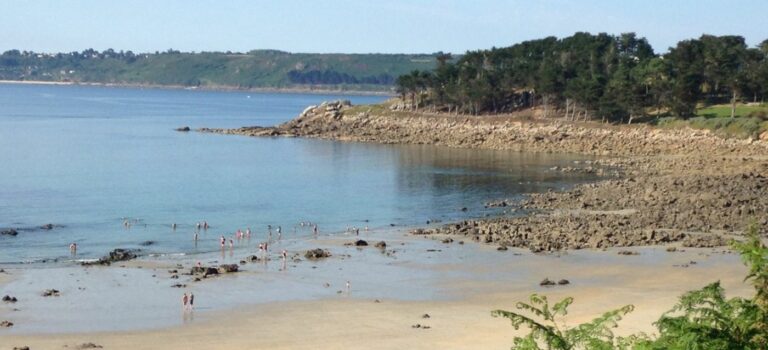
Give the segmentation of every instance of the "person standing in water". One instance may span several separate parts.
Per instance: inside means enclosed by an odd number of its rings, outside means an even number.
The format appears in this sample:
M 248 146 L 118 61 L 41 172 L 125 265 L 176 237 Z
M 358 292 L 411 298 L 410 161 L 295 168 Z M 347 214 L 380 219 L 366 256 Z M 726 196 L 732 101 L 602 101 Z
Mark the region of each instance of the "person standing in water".
M 313 227 L 313 235 L 317 236 L 318 232 L 318 227 L 316 223 Z
M 77 244 L 73 242 L 73 243 L 70 244 L 69 248 L 72 255 L 76 255 L 77 253 Z
M 177 225 L 178 224 L 174 223 L 172 225 L 172 230 L 175 231 L 177 227 Z
M 194 306 L 194 294 L 192 293 L 190 293 L 189 298 L 189 310 L 193 310 Z
M 226 241 L 226 238 L 222 235 L 220 238 L 220 245 L 222 250 L 224 249 Z
M 188 297 L 186 293 L 184 293 L 182 299 L 182 309 L 185 310 L 187 309 L 188 305 Z

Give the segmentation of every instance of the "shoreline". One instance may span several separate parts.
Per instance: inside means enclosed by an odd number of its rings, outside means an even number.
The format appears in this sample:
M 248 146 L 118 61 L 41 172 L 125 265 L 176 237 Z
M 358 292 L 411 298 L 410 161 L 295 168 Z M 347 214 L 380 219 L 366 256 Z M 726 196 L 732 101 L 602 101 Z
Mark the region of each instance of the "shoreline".
M 605 173 L 613 169 L 621 175 L 616 179 L 608 178 L 593 184 L 580 185 L 566 191 L 530 195 L 521 202 L 496 200 L 515 210 L 528 210 L 534 213 L 518 218 L 490 218 L 450 223 L 437 228 L 417 229 L 412 232 L 420 235 L 447 234 L 496 245 L 501 249 L 512 247 L 528 248 L 535 252 L 551 252 L 568 249 L 665 245 L 688 247 L 713 247 L 726 245 L 731 238 L 737 237 L 751 220 L 759 220 L 760 213 L 768 212 L 768 143 L 760 141 L 724 139 L 705 131 L 688 129 L 660 129 L 645 125 L 610 125 L 571 122 L 518 115 L 490 116 L 460 116 L 403 111 L 395 104 L 353 106 L 337 101 L 309 107 L 296 118 L 274 127 L 244 127 L 236 129 L 198 129 L 199 132 L 259 137 L 301 137 L 388 144 L 427 144 L 451 147 L 493 149 L 540 153 L 564 153 L 599 156 L 605 158 L 553 171 Z M 761 230 L 768 230 L 768 220 L 758 221 Z
M 116 83 L 80 82 L 45 81 L 25 80 L 0 80 L 0 84 L 33 85 L 74 86 L 101 87 L 112 88 L 158 89 L 175 90 L 202 91 L 223 92 L 243 92 L 266 93 L 291 94 L 305 94 L 328 95 L 340 94 L 342 95 L 375 96 L 384 96 L 391 97 L 395 95 L 390 92 L 382 91 L 329 89 L 319 89 L 296 87 L 298 88 L 242 88 L 231 86 L 205 86 L 193 87 L 177 85 Z
M 111 303 L 112 323 L 136 322 L 123 311 L 131 307 L 140 318 L 171 317 L 176 324 L 111 330 L 37 332 L 0 330 L 8 350 L 15 346 L 46 348 L 74 347 L 89 342 L 112 349 L 151 349 L 160 347 L 169 349 L 298 348 L 328 349 L 360 346 L 360 337 L 375 341 L 375 348 L 410 347 L 424 350 L 440 344 L 460 349 L 508 347 L 515 332 L 507 321 L 489 316 L 492 309 L 511 309 L 516 302 L 526 300 L 531 293 L 544 293 L 553 301 L 569 296 L 577 298 L 568 318 L 569 323 L 586 321 L 609 309 L 632 303 L 637 309 L 619 324 L 618 335 L 652 330 L 651 324 L 674 303 L 680 293 L 720 279 L 730 295 L 747 295 L 751 288 L 740 279 L 746 271 L 737 256 L 710 249 L 699 249 L 670 253 L 658 248 L 640 248 L 638 257 L 617 255 L 617 249 L 576 251 L 559 255 L 530 253 L 523 250 L 497 252 L 484 245 L 443 243 L 436 237 L 415 237 L 401 232 L 401 236 L 383 233 L 362 237 L 370 242 L 386 236 L 398 258 L 384 257 L 373 247 L 359 248 L 344 246 L 356 236 L 325 238 L 310 244 L 328 249 L 333 253 L 330 260 L 307 263 L 318 268 L 261 271 L 258 265 L 244 265 L 245 271 L 190 285 L 187 289 L 199 297 L 194 315 L 182 314 L 175 306 L 182 291 L 164 286 L 152 287 L 148 279 L 135 278 L 135 273 L 161 273 L 168 265 L 154 261 L 127 262 L 127 267 L 86 268 L 74 267 L 48 272 L 82 279 L 89 270 L 92 278 L 107 285 L 126 277 L 155 298 L 172 302 L 171 308 L 147 305 L 120 298 L 127 286 L 103 286 L 88 284 L 86 290 L 101 296 L 82 303 L 73 298 L 75 290 L 65 286 L 60 297 L 39 300 L 50 305 L 39 308 L 49 310 L 47 314 L 33 313 L 38 319 L 16 318 L 17 327 L 29 326 L 29 322 L 53 322 L 62 325 L 55 317 L 63 311 L 66 317 L 99 324 L 88 315 L 111 294 L 119 297 Z M 414 272 L 413 277 L 426 273 L 426 283 L 417 289 L 422 296 L 416 299 L 376 295 L 378 288 L 402 289 L 413 283 L 394 275 L 381 275 L 374 285 L 358 278 L 352 278 L 352 294 L 336 293 L 343 285 L 343 279 L 332 280 L 330 289 L 322 287 L 321 281 L 340 273 L 337 268 L 371 274 L 379 274 L 385 260 Z M 276 288 L 273 279 L 302 281 L 307 278 L 314 282 L 302 282 L 304 293 L 312 294 L 312 289 L 327 291 L 325 295 L 309 299 L 259 300 L 260 292 Z M 571 285 L 541 288 L 537 283 L 544 277 L 570 279 Z M 229 293 L 257 296 L 255 300 L 242 300 L 234 306 L 224 300 Z M 36 298 L 30 295 L 16 294 L 21 300 L 13 306 L 25 311 Z M 21 286 L 37 276 L 23 276 L 27 271 L 16 275 Z M 0 307 L 0 320 L 9 318 L 15 314 Z M 679 265 L 696 259 L 697 264 L 684 269 Z M 428 325 L 431 329 L 413 329 L 414 324 Z M 239 334 L 242 328 L 249 329 L 249 338 Z M 79 306 L 74 314 L 68 305 L 73 302 Z M 296 330 L 301 330 L 303 336 L 297 337 Z M 437 291 L 442 297 L 430 296 Z M 170 300 L 162 295 L 170 292 Z M 424 252 L 433 248 L 440 251 Z

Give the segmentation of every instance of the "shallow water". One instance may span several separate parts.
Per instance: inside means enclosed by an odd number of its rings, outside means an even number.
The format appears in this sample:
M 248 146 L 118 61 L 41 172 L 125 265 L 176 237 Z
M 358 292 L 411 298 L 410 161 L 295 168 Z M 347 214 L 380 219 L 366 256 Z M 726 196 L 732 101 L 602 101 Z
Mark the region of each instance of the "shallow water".
M 482 207 L 485 201 L 566 186 L 592 179 L 586 176 L 547 171 L 551 166 L 567 164 L 579 158 L 498 151 L 453 149 L 428 146 L 400 146 L 350 143 L 290 138 L 257 138 L 174 132 L 175 127 L 237 127 L 247 125 L 272 125 L 291 119 L 308 105 L 339 98 L 350 99 L 354 104 L 379 102 L 384 97 L 169 90 L 64 86 L 10 85 L 0 85 L 0 183 L 0 227 L 35 228 L 48 223 L 61 225 L 50 231 L 35 230 L 23 231 L 16 237 L 0 236 L 0 264 L 71 260 L 68 249 L 69 242 L 79 243 L 78 259 L 96 258 L 117 247 L 135 248 L 147 240 L 155 243 L 142 249 L 150 253 L 175 254 L 198 254 L 217 250 L 220 235 L 232 236 L 236 229 L 252 228 L 254 240 L 266 237 L 267 225 L 281 226 L 286 238 L 310 235 L 310 230 L 297 225 L 301 220 L 317 223 L 322 234 L 344 231 L 348 226 L 375 228 L 419 224 L 429 220 L 450 220 L 495 213 Z M 198 244 L 193 241 L 194 224 L 206 220 L 213 228 L 201 232 Z M 135 223 L 128 230 L 121 223 L 127 217 Z

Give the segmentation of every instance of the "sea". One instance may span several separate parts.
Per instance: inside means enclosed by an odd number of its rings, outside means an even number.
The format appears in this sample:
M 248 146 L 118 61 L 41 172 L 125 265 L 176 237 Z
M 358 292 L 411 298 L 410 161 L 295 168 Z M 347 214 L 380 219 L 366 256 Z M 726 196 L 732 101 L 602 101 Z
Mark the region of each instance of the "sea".
M 313 236 L 311 228 L 316 224 L 320 235 L 336 235 L 355 230 L 397 230 L 496 215 L 520 215 L 509 208 L 485 208 L 489 200 L 518 199 L 527 193 L 557 190 L 595 179 L 587 174 L 567 174 L 549 169 L 587 159 L 582 156 L 535 154 L 494 150 L 473 150 L 421 145 L 385 145 L 298 138 L 229 136 L 194 132 L 199 127 L 227 128 L 276 125 L 296 117 L 305 107 L 343 98 L 356 105 L 382 102 L 387 97 L 337 94 L 311 94 L 54 85 L 0 84 L 0 231 L 15 228 L 17 236 L 0 235 L 0 265 L 59 266 L 99 258 L 115 248 L 140 249 L 144 256 L 190 256 L 218 251 L 220 237 L 235 239 L 237 251 L 255 250 L 255 242 L 280 235 L 289 240 Z M 235 237 L 236 230 L 251 230 L 252 243 L 246 245 Z M 174 131 L 183 125 L 193 129 L 192 133 Z M 197 230 L 196 223 L 207 222 L 211 228 Z M 71 243 L 79 245 L 76 256 L 68 250 Z M 53 229 L 40 229 L 50 223 Z

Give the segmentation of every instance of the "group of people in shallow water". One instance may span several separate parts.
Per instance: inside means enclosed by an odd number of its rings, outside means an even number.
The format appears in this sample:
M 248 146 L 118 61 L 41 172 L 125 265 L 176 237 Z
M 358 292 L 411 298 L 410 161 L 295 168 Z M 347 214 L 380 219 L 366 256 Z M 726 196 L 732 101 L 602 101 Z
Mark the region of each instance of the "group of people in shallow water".
M 219 240 L 220 248 L 224 251 L 228 243 L 230 250 L 234 250 L 234 240 L 250 239 L 252 233 L 249 226 L 245 231 L 238 229 L 234 234 L 233 238 L 228 239 L 222 234 Z M 270 245 L 273 240 L 273 229 L 272 225 L 267 225 L 267 241 L 258 244 L 260 255 L 268 254 Z M 195 297 L 193 293 L 184 293 L 182 297 L 182 307 L 184 311 L 192 311 L 194 307 L 194 299 Z M 194 239 L 196 243 L 199 239 L 199 230 L 207 230 L 211 227 L 206 220 L 195 224 L 195 228 Z M 303 221 L 299 223 L 299 227 L 311 227 L 313 235 L 317 236 L 319 232 L 317 223 Z M 126 228 L 130 228 L 131 226 L 140 223 L 139 219 L 133 219 L 123 218 L 122 225 Z M 72 242 L 69 246 L 70 254 L 77 255 L 78 243 Z M 284 248 L 279 255 L 284 265 L 287 261 L 288 253 Z M 277 226 L 275 230 L 278 241 L 282 240 L 282 226 Z M 356 227 L 348 227 L 347 232 L 359 235 L 360 229 Z M 345 285 L 348 293 L 350 289 L 350 282 L 348 280 Z M 172 223 L 171 228 L 175 231 L 178 227 L 176 223 Z M 363 229 L 368 232 L 368 225 Z M 198 266 L 202 266 L 200 262 L 196 262 Z M 296 231 L 296 227 L 294 227 L 294 234 Z

